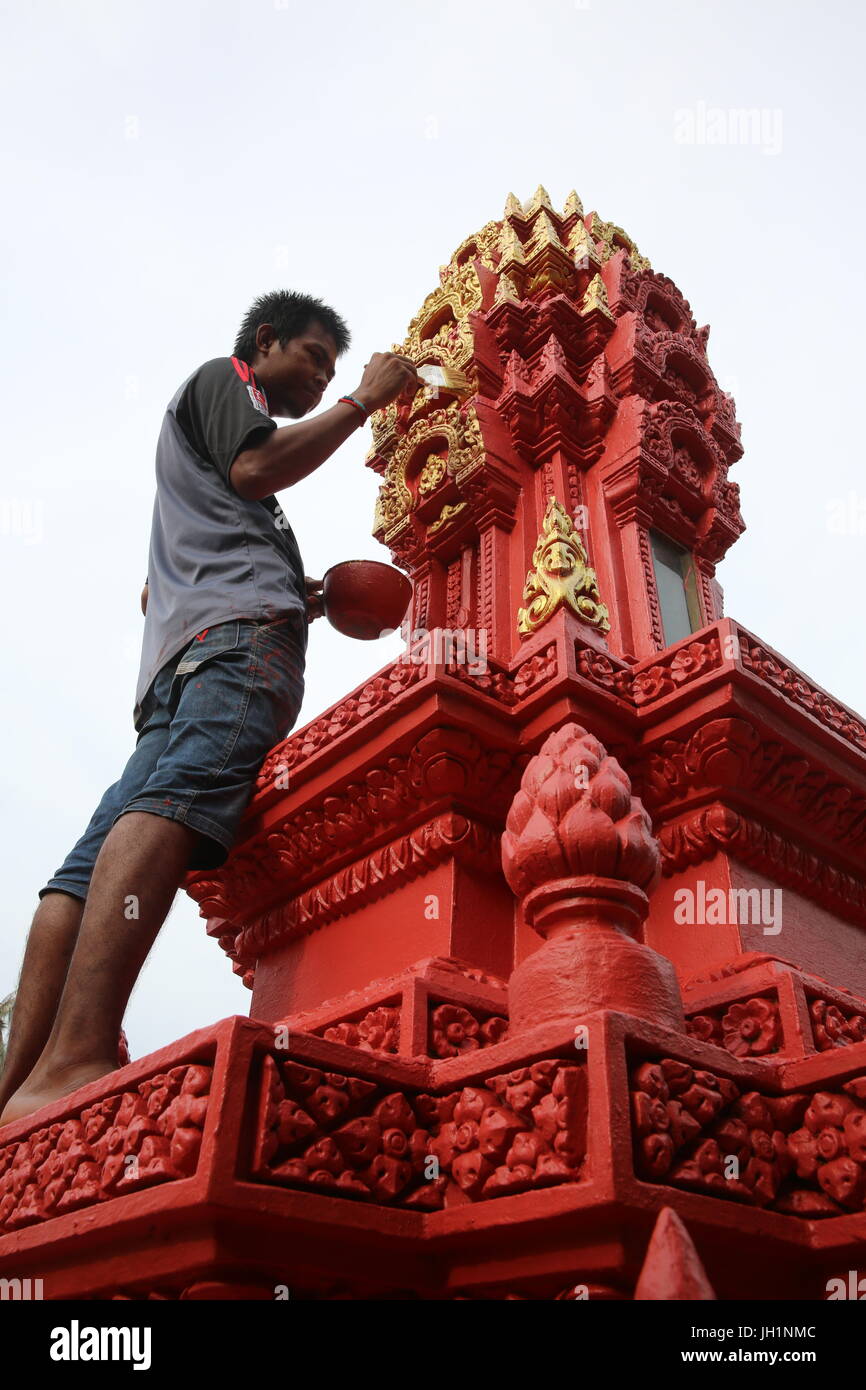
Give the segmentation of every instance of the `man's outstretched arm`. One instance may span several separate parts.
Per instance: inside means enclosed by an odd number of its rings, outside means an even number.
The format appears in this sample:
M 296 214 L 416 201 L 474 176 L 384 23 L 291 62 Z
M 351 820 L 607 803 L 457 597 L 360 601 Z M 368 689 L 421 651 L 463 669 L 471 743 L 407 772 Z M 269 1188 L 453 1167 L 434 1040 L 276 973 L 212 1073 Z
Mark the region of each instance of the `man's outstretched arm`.
M 246 500 L 260 500 L 291 486 L 318 468 L 364 420 L 352 404 L 339 403 L 309 420 L 274 429 L 260 445 L 239 452 L 231 465 L 228 478 L 234 490 Z M 364 372 L 360 385 L 353 393 L 370 412 L 388 404 L 404 393 L 408 396 L 424 385 L 413 363 L 407 358 L 391 353 L 374 353 Z
M 146 579 L 141 595 L 141 606 L 142 614 L 146 616 L 147 605 L 148 601 L 149 586 Z

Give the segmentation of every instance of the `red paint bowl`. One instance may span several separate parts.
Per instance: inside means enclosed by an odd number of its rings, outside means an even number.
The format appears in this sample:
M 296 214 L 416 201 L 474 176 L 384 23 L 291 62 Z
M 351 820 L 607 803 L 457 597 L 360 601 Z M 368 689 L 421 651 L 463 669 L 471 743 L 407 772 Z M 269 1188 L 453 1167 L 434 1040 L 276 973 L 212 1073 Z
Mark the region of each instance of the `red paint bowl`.
M 350 560 L 333 565 L 323 576 L 323 611 L 333 627 L 344 635 L 363 640 L 371 640 L 400 627 L 412 596 L 412 585 L 407 576 L 394 567 L 382 562 L 366 560 Z

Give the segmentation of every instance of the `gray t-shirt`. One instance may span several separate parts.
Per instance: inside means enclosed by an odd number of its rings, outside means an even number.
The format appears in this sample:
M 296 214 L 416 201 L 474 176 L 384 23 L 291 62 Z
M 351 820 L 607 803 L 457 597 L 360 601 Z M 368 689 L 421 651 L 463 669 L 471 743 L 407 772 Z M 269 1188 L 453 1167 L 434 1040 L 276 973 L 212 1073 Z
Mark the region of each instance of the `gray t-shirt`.
M 267 399 L 250 366 L 234 357 L 220 357 L 203 364 L 179 388 L 167 407 L 156 450 L 156 490 L 148 560 L 148 598 L 134 716 L 136 730 L 142 721 L 142 703 L 160 669 L 205 628 L 238 618 L 273 618 L 300 610 L 304 652 L 308 636 L 304 567 L 295 536 L 275 496 L 245 501 L 229 483 L 229 470 L 239 452 L 262 442 L 277 425 L 268 413 Z

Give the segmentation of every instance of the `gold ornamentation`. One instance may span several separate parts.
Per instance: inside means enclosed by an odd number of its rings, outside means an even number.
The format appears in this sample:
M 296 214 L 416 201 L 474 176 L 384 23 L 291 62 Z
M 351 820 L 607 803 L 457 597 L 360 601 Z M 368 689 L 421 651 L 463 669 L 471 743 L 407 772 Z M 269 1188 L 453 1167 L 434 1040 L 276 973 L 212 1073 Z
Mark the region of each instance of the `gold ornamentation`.
M 502 254 L 499 268 L 501 273 L 509 264 L 518 267 L 522 267 L 524 263 L 523 247 L 514 229 L 507 221 L 503 226 L 500 242 L 500 247 Z
M 606 633 L 610 628 L 608 610 L 600 600 L 595 571 L 589 566 L 587 553 L 569 515 L 555 497 L 551 497 L 546 508 L 542 531 L 533 553 L 532 562 L 535 568 L 527 573 L 523 596 L 528 606 L 518 610 L 518 631 L 522 634 L 532 633 L 565 603 L 582 619 Z
M 479 420 L 474 407 L 470 406 L 466 412 L 463 423 L 460 457 L 462 466 L 469 461 L 483 460 L 483 443 Z
M 635 243 L 629 235 L 619 226 L 602 220 L 594 211 L 592 215 L 591 233 L 594 238 L 601 241 L 603 246 L 603 258 L 606 262 L 618 249 L 623 248 L 629 252 L 629 262 L 635 270 L 647 270 L 651 268 L 649 260 L 641 256 Z
M 553 213 L 553 208 L 548 193 L 542 185 L 539 185 L 525 210 L 525 215 L 530 219 L 540 208 L 544 208 L 548 212 Z
M 509 192 L 504 209 L 503 220 L 507 222 L 512 217 L 516 217 L 521 220 L 524 220 L 525 214 L 521 203 L 512 192 Z
M 412 502 L 411 494 L 408 489 L 401 485 L 392 477 L 386 476 L 377 495 L 374 512 L 373 533 L 382 530 L 388 530 L 410 510 Z
M 494 299 L 494 303 L 501 303 L 507 301 L 520 303 L 520 297 L 516 286 L 512 278 L 506 274 L 502 274 L 499 278 Z
M 567 244 L 569 250 L 575 262 L 585 260 L 599 266 L 601 265 L 601 257 L 583 221 L 579 219 L 570 233 Z
M 460 268 L 472 259 L 479 259 L 488 269 L 495 269 L 493 254 L 498 246 L 499 224 L 491 220 L 478 232 L 466 238 L 454 252 L 448 265 L 440 267 L 440 277 L 447 277 L 456 269 Z
M 575 190 L 571 190 L 568 195 L 564 206 L 563 215 L 563 220 L 566 220 L 576 213 L 579 219 L 583 219 L 584 213 L 582 203 Z
M 459 485 L 460 476 L 484 466 L 485 453 L 479 422 L 474 409 L 470 404 L 462 418 L 457 403 L 452 401 L 448 406 L 437 409 L 429 415 L 416 419 L 405 434 L 394 441 L 377 498 L 374 516 L 373 535 L 383 532 L 387 544 L 390 531 L 412 510 L 413 498 L 406 482 L 406 470 L 426 444 L 425 461 L 429 460 L 440 440 L 448 459 L 447 468 Z
M 444 459 L 436 454 L 430 454 L 426 461 L 419 476 L 418 488 L 419 494 L 424 495 L 434 490 L 446 473 L 446 465 Z
M 474 342 L 472 331 L 467 316 L 471 309 L 480 309 L 482 300 L 480 285 L 476 284 L 476 294 L 467 298 L 462 297 L 460 285 L 455 280 L 428 295 L 421 310 L 412 320 L 405 340 L 393 349 L 401 355 L 407 356 L 419 365 L 429 359 L 462 371 L 472 359 Z M 474 270 L 469 266 L 470 271 L 474 277 Z
M 466 507 L 466 501 L 455 504 L 445 504 L 437 520 L 430 525 L 428 529 L 428 534 L 432 534 L 446 524 Z
M 413 360 L 419 368 L 439 366 L 451 382 L 466 381 L 466 390 L 477 388 L 474 333 L 469 317 L 481 310 L 484 294 L 479 276 L 481 266 L 496 273 L 495 304 L 520 304 L 523 297 L 552 285 L 576 296 L 575 261 L 592 276 L 580 303 L 583 315 L 596 311 L 614 321 L 599 268 L 617 249 L 624 249 L 634 270 L 650 266 L 623 230 L 591 213 L 584 222 L 583 206 L 575 190 L 569 192 L 562 215 L 554 209 L 544 186 L 540 184 L 526 206 L 509 192 L 502 221 L 491 221 L 462 241 L 446 264 L 439 268 L 440 285 L 428 295 L 410 323 L 404 342 L 392 345 L 392 350 Z M 437 401 L 430 391 L 418 391 L 408 412 L 393 403 L 372 416 L 373 442 L 366 459 L 383 476 L 375 506 L 374 532 L 386 542 L 413 530 L 410 515 L 417 497 L 428 497 L 443 479 L 431 456 L 447 458 L 447 470 L 461 495 L 470 497 L 485 466 L 485 452 L 477 417 L 471 403 Z M 425 459 L 414 494 L 406 484 L 406 470 L 420 457 Z M 429 530 L 436 531 L 466 504 L 449 505 Z M 582 594 L 584 618 L 589 598 Z
M 590 282 L 583 297 L 579 311 L 581 315 L 586 315 L 595 310 L 599 311 L 614 321 L 614 316 L 609 307 L 606 289 L 601 274 L 597 273 Z
M 531 243 L 531 250 L 536 251 L 542 247 L 553 247 L 560 250 L 564 249 L 555 225 L 551 218 L 546 212 L 542 211 L 533 225 Z
M 386 406 L 375 411 L 371 415 L 372 445 L 367 455 L 367 459 L 373 458 L 379 453 L 387 455 L 388 443 L 396 436 L 397 407 L 396 402 L 392 402 Z

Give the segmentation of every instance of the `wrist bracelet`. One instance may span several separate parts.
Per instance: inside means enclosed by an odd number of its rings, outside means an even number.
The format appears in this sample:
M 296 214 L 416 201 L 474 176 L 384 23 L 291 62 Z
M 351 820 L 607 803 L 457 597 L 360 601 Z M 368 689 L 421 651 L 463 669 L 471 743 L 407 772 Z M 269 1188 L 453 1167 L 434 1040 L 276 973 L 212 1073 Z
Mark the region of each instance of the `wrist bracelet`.
M 351 395 L 344 395 L 339 398 L 338 403 L 345 402 L 353 404 L 361 413 L 362 419 L 366 420 L 368 413 L 367 408 L 358 399 Z

